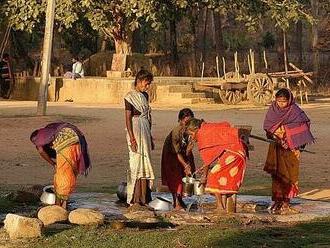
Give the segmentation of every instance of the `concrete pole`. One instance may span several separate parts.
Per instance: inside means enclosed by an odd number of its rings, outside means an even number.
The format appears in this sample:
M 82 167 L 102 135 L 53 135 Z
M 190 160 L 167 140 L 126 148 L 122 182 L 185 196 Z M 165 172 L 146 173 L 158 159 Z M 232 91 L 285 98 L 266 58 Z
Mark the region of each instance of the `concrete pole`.
M 46 19 L 44 39 L 43 45 L 42 64 L 42 69 L 41 80 L 39 90 L 38 100 L 37 113 L 38 116 L 42 116 L 46 115 L 47 100 L 48 94 L 48 89 L 49 75 L 51 60 L 52 49 L 53 31 L 55 11 L 55 0 L 48 0 L 47 3 L 46 15 Z

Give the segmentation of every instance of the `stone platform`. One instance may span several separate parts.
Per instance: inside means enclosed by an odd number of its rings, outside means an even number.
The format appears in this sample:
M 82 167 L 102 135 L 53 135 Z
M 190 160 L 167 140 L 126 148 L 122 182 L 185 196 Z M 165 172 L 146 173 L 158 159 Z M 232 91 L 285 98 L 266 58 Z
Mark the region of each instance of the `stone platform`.
M 294 208 L 301 212 L 297 214 L 285 215 L 270 215 L 267 210 L 267 207 L 272 203 L 269 196 L 238 195 L 238 211 L 237 215 L 241 216 L 254 217 L 261 219 L 265 218 L 266 219 L 271 217 L 274 221 L 285 222 L 296 222 L 309 221 L 318 218 L 330 216 L 330 202 L 310 200 L 296 198 L 291 202 Z M 75 193 L 71 199 L 72 203 L 70 205 L 71 208 L 92 208 L 100 211 L 107 216 L 108 219 L 125 219 L 125 216 L 127 209 L 124 204 L 118 202 L 117 196 L 112 194 L 96 193 Z M 206 195 L 198 199 L 196 196 L 184 198 L 186 204 L 201 202 L 197 205 L 202 207 L 198 209 L 192 210 L 192 214 L 196 215 L 196 213 L 205 214 L 210 210 L 202 206 L 205 205 L 209 205 L 213 203 L 215 204 L 215 198 L 210 195 Z M 153 198 L 159 196 L 171 201 L 171 194 L 167 193 L 153 193 Z
M 318 218 L 326 217 L 330 216 L 330 202 L 327 201 L 311 200 L 299 198 L 295 198 L 292 202 L 293 207 L 301 213 L 286 215 L 272 215 L 268 213 L 267 208 L 271 203 L 270 196 L 238 195 L 237 216 L 252 218 L 256 218 L 261 220 L 285 222 L 298 222 L 309 221 Z M 78 208 L 88 208 L 98 210 L 106 216 L 107 221 L 118 220 L 125 220 L 130 219 L 130 214 L 124 203 L 119 202 L 117 196 L 114 194 L 98 193 L 74 193 L 70 199 L 69 206 L 69 211 Z M 210 195 L 205 195 L 201 197 L 192 196 L 184 198 L 185 203 L 188 205 L 194 205 L 189 212 L 184 212 L 180 213 L 181 217 L 188 219 L 192 216 L 195 219 L 202 219 L 212 213 L 215 202 L 215 198 Z M 170 193 L 153 193 L 152 198 L 161 197 L 171 201 L 172 198 Z M 170 212 L 160 212 L 154 213 L 151 211 L 146 211 L 148 216 L 154 216 L 159 215 L 163 216 Z M 0 213 L 0 223 L 3 221 L 6 215 L 5 213 Z M 143 211 L 138 211 L 137 215 L 144 216 Z M 21 215 L 25 215 L 23 211 Z M 25 213 L 28 215 L 31 213 Z
M 124 96 L 131 90 L 133 86 L 134 78 L 124 78 L 88 77 L 80 78 L 75 80 L 59 77 L 51 77 L 48 89 L 48 100 L 51 101 L 65 102 L 65 101 L 81 103 L 95 103 L 122 104 Z M 213 92 L 196 88 L 195 84 L 201 80 L 197 77 L 155 77 L 153 83 L 150 88 L 149 93 L 151 102 L 158 103 L 169 103 L 180 106 L 184 104 L 205 103 L 214 103 L 214 97 Z M 15 79 L 16 81 L 11 98 L 15 100 L 35 101 L 38 97 L 40 78 L 36 77 L 23 77 Z

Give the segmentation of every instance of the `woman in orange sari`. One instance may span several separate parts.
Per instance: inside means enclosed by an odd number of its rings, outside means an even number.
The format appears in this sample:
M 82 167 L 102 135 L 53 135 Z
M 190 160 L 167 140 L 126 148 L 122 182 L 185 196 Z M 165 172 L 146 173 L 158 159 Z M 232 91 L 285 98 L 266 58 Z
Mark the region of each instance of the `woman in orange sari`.
M 283 88 L 278 91 L 275 96 L 275 100 L 270 107 L 266 115 L 264 123 L 264 127 L 267 137 L 276 141 L 276 143 L 270 144 L 264 170 L 272 176 L 272 199 L 274 202 L 270 209 L 271 213 L 280 214 L 294 213 L 298 211 L 290 207 L 290 199 L 298 195 L 298 183 L 300 156 L 300 149 L 309 143 L 313 143 L 314 139 L 310 131 L 310 121 L 304 111 L 300 109 L 295 102 L 292 93 L 287 89 Z
M 54 185 L 56 197 L 56 204 L 65 208 L 67 207 L 67 201 L 70 194 L 75 190 L 77 174 L 87 175 L 90 167 L 90 160 L 87 148 L 87 143 L 83 134 L 77 127 L 69 123 L 60 122 L 58 123 L 52 123 L 43 128 L 37 130 L 33 132 L 30 138 L 31 142 L 35 145 L 42 158 L 46 160 L 49 164 L 53 166 L 55 171 L 54 180 Z
M 231 126 L 228 122 L 214 123 L 206 123 L 201 120 L 195 119 L 191 119 L 187 125 L 187 131 L 192 139 L 196 140 L 200 154 L 204 164 L 203 169 L 204 167 L 201 183 L 206 184 L 205 191 L 214 194 L 217 200 L 217 211 L 223 211 L 226 207 L 227 198 L 238 192 L 243 181 L 246 167 L 247 150 L 245 145 L 239 136 L 238 129 Z

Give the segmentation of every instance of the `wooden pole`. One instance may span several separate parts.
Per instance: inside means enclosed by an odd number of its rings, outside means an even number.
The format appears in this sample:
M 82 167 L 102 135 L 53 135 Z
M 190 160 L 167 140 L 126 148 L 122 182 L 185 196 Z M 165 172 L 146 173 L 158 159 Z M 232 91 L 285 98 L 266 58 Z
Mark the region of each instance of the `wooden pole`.
M 286 31 L 283 30 L 283 45 L 284 61 L 284 65 L 285 71 L 287 74 L 288 70 L 288 66 L 287 51 L 287 46 L 286 35 Z
M 217 75 L 219 79 L 220 77 L 219 64 L 219 59 L 217 55 L 216 57 L 216 63 Z
M 202 64 L 202 66 L 201 79 L 202 82 L 204 75 L 204 69 L 205 65 L 203 61 Z
M 249 74 L 252 74 L 251 60 L 250 53 L 249 51 L 247 58 L 248 58 L 248 64 Z
M 266 55 L 266 51 L 264 49 L 263 51 L 263 57 L 265 65 L 265 68 L 268 73 L 268 64 Z
M 47 92 L 49 79 L 49 75 L 51 60 L 53 32 L 54 21 L 55 9 L 55 0 L 48 0 L 46 12 L 46 21 L 44 39 L 43 45 L 42 64 L 42 68 L 41 81 L 39 89 L 38 103 L 37 108 L 37 115 L 41 116 L 46 115 L 47 99 L 48 94 Z
M 225 59 L 226 58 L 222 57 L 223 67 L 224 79 L 228 78 L 226 76 L 226 66 Z

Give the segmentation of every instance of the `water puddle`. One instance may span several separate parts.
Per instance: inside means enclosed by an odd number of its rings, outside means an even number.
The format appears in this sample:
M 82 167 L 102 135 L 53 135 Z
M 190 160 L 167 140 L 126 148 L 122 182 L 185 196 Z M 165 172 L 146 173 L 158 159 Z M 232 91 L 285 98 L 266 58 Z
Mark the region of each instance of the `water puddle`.
M 68 206 L 69 210 L 72 210 L 78 208 L 88 208 L 97 210 L 103 213 L 107 219 L 125 219 L 124 215 L 127 211 L 126 204 L 118 201 L 116 194 L 96 193 L 90 192 L 92 193 L 74 193 L 70 198 Z M 294 208 L 300 211 L 300 213 L 291 215 L 273 215 L 276 220 L 285 222 L 296 221 L 307 221 L 316 218 L 330 216 L 330 202 L 317 201 L 313 200 L 309 200 L 298 198 L 292 199 L 292 204 Z M 269 215 L 267 212 L 267 207 L 271 204 L 271 200 L 269 196 L 238 195 L 238 206 L 242 206 L 245 204 L 249 204 L 253 206 L 262 206 L 262 208 L 254 208 L 253 211 L 245 211 L 243 207 L 237 211 L 241 214 L 247 213 L 255 215 Z M 199 196 L 185 197 L 184 201 L 186 205 L 192 207 L 189 212 L 202 212 L 205 205 L 209 206 L 215 204 L 215 197 L 205 194 L 207 195 Z M 169 193 L 156 193 L 152 193 L 152 198 L 161 197 L 171 202 L 172 202 L 172 195 Z M 4 220 L 7 213 L 0 213 L 0 224 Z
M 118 198 L 115 194 L 95 193 L 74 193 L 71 198 L 70 209 L 81 208 L 91 208 L 99 211 L 106 215 L 107 217 L 119 219 L 124 218 L 122 214 L 126 212 L 125 204 L 118 202 Z M 330 202 L 314 201 L 296 198 L 292 200 L 293 207 L 300 211 L 300 213 L 291 215 L 284 216 L 280 215 L 274 216 L 277 220 L 286 222 L 291 221 L 295 221 L 310 220 L 319 217 L 330 216 Z M 271 198 L 268 196 L 238 195 L 238 204 L 241 206 L 245 204 L 252 204 L 258 206 L 262 206 L 259 211 L 257 207 L 254 214 L 263 214 L 268 215 L 266 209 L 271 203 Z M 215 204 L 215 197 L 211 195 L 198 196 L 186 197 L 183 199 L 187 206 L 192 205 L 196 206 L 189 211 L 194 212 L 203 211 L 203 204 Z M 152 198 L 161 197 L 172 202 L 172 195 L 169 193 L 164 193 L 152 192 Z M 244 209 L 240 212 L 244 214 Z

